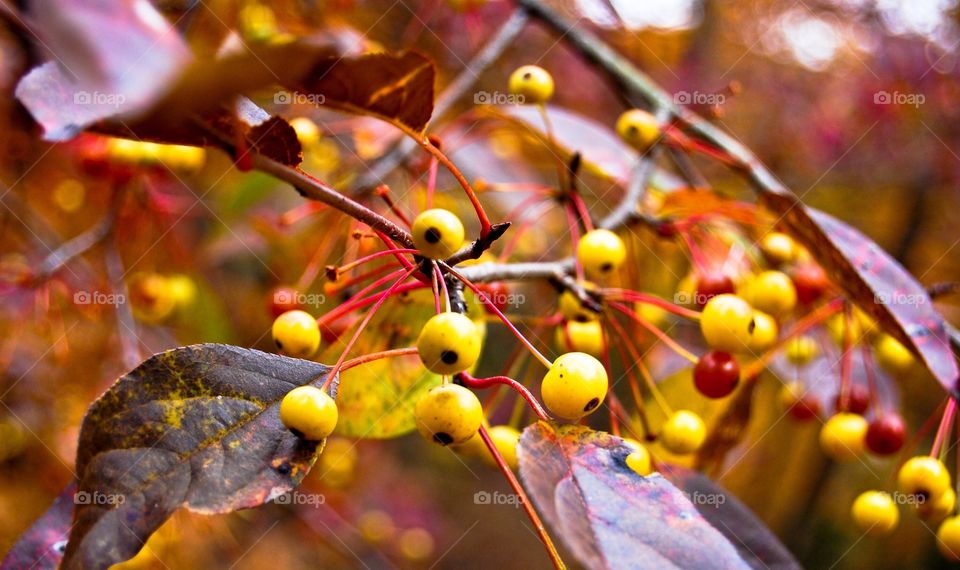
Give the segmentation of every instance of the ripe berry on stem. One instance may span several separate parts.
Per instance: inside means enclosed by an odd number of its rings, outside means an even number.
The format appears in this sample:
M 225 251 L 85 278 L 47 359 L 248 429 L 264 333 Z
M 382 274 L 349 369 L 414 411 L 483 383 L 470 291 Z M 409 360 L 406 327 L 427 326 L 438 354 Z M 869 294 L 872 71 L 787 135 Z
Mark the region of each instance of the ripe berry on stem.
M 942 462 L 935 458 L 928 456 L 915 456 L 906 461 L 898 472 L 898 487 L 901 492 L 910 495 L 916 495 L 924 498 L 924 502 L 937 501 L 951 486 L 951 479 L 948 471 Z
M 304 439 L 312 441 L 319 441 L 324 439 L 332 433 L 337 423 L 338 417 L 338 411 L 335 401 L 324 391 L 316 387 L 308 385 L 295 388 L 286 394 L 280 404 L 280 417 L 283 425 Z
M 849 412 L 862 415 L 869 409 L 871 401 L 871 396 L 868 388 L 860 384 L 852 384 L 847 387 L 845 395 L 842 389 L 837 395 L 834 403 L 836 412 Z
M 632 109 L 625 112 L 619 117 L 615 128 L 621 139 L 638 150 L 645 151 L 659 139 L 661 135 L 660 127 L 655 116 L 646 111 L 638 109 Z
M 430 259 L 446 259 L 455 253 L 463 243 L 465 235 L 465 229 L 459 218 L 450 211 L 438 208 L 424 211 L 415 218 L 411 230 L 414 244 L 421 254 Z
M 693 377 L 695 386 L 700 393 L 710 398 L 722 398 L 733 392 L 740 380 L 740 366 L 730 353 L 715 351 L 703 355 L 694 368 Z
M 429 370 L 437 374 L 453 374 L 466 370 L 476 362 L 481 352 L 481 334 L 471 319 L 459 313 L 447 312 L 432 316 L 421 330 L 417 343 L 420 359 Z
M 695 413 L 685 410 L 678 410 L 672 414 L 662 426 L 659 438 L 663 447 L 674 454 L 685 455 L 697 451 L 703 444 L 706 438 L 706 427 L 702 419 Z
M 864 440 L 867 430 L 867 420 L 862 416 L 851 413 L 839 413 L 828 419 L 821 429 L 819 438 L 821 448 L 826 455 L 839 462 L 850 462 L 863 454 L 864 448 Z
M 516 429 L 507 425 L 500 425 L 489 428 L 488 433 L 496 448 L 499 453 L 509 467 L 514 470 L 518 469 L 517 452 L 517 446 L 521 433 Z M 496 467 L 497 465 L 496 461 L 492 454 L 485 448 L 481 456 L 488 465 Z
M 588 276 L 595 279 L 606 277 L 612 274 L 622 265 L 626 258 L 626 248 L 621 238 L 611 231 L 603 229 L 597 229 L 586 233 L 580 239 L 577 245 L 577 258 Z
M 569 321 L 586 322 L 594 320 L 598 318 L 598 313 L 585 305 L 573 291 L 566 289 L 561 294 L 559 298 L 558 307 L 561 314 Z M 581 282 L 580 284 L 584 289 L 591 290 L 596 289 L 596 285 L 590 282 Z
M 415 408 L 415 420 L 419 433 L 425 438 L 443 446 L 464 443 L 476 434 L 483 420 L 483 412 L 481 402 L 471 390 L 455 384 L 443 384 L 432 389 L 417 402 Z
M 600 405 L 606 396 L 608 388 L 608 376 L 603 366 L 595 357 L 579 352 L 572 352 L 558 356 L 542 380 L 541 393 L 545 405 L 556 416 L 567 421 L 575 421 L 595 411 Z
M 701 274 L 696 281 L 696 290 L 695 297 L 696 305 L 702 308 L 714 297 L 725 294 L 733 294 L 735 291 L 735 285 L 732 279 L 728 275 L 721 273 Z
M 960 516 L 954 516 L 944 520 L 939 527 L 937 533 L 937 545 L 940 552 L 947 559 L 953 561 L 960 561 Z
M 557 328 L 555 334 L 555 342 L 559 350 L 563 352 L 583 352 L 598 358 L 603 353 L 603 331 L 600 322 L 595 320 L 586 322 L 568 321 Z
M 786 344 L 785 355 L 788 361 L 797 366 L 804 366 L 816 359 L 819 354 L 819 347 L 815 339 L 809 336 L 802 335 L 793 338 Z
M 267 302 L 268 309 L 272 317 L 275 318 L 286 312 L 303 308 L 299 301 L 301 299 L 299 291 L 293 287 L 285 286 L 278 286 L 270 291 Z
M 888 413 L 874 419 L 869 425 L 866 435 L 866 445 L 871 452 L 878 455 L 891 455 L 897 453 L 905 443 L 906 429 L 902 418 L 898 414 Z
M 779 271 L 764 271 L 748 281 L 745 288 L 745 299 L 757 310 L 779 317 L 791 312 L 795 308 L 797 301 L 797 295 L 795 287 L 789 276 Z
M 885 370 L 892 374 L 903 375 L 909 373 L 915 365 L 916 361 L 912 352 L 905 346 L 892 336 L 884 334 L 879 337 L 875 344 L 875 355 L 878 362 Z
M 803 383 L 799 382 L 791 382 L 782 387 L 780 393 L 780 401 L 794 419 L 801 421 L 806 421 L 811 419 L 820 415 L 821 411 L 820 401 L 814 395 L 809 393 Z
M 525 103 L 536 104 L 544 103 L 550 100 L 554 91 L 554 82 L 550 73 L 541 67 L 534 65 L 526 65 L 515 70 L 510 76 L 508 85 L 511 94 L 522 96 Z
M 771 232 L 761 238 L 759 245 L 761 251 L 766 259 L 771 263 L 775 265 L 780 265 L 788 263 L 796 257 L 796 245 L 793 239 L 789 235 L 779 232 Z
M 798 267 L 791 272 L 791 278 L 794 284 L 796 290 L 798 301 L 803 304 L 809 304 L 813 303 L 821 298 L 829 287 L 829 280 L 824 271 L 819 265 L 809 263 Z
M 319 347 L 321 337 L 318 323 L 314 317 L 302 310 L 292 310 L 284 313 L 277 317 L 272 326 L 272 336 L 277 348 L 287 355 L 301 358 L 305 358 L 314 354 Z
M 893 499 L 888 493 L 879 491 L 866 491 L 857 497 L 852 506 L 851 511 L 852 517 L 857 525 L 862 531 L 874 535 L 881 535 L 890 533 L 895 529 L 899 521 L 899 511 Z
M 748 351 L 755 327 L 753 308 L 745 301 L 735 295 L 725 294 L 712 298 L 706 305 L 702 313 L 700 323 L 701 331 L 706 341 L 710 347 L 724 352 L 734 353 Z

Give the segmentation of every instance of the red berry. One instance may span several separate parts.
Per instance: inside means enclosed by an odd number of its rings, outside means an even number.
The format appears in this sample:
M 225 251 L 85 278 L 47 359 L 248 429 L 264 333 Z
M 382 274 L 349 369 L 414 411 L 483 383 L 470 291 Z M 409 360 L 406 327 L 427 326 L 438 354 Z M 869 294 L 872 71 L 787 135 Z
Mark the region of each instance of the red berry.
M 865 386 L 856 384 L 851 384 L 847 391 L 846 398 L 846 402 L 843 401 L 843 392 L 838 393 L 834 405 L 837 412 L 847 412 L 859 415 L 863 415 L 869 408 L 871 399 L 869 391 Z
M 731 294 L 735 292 L 735 285 L 730 277 L 721 273 L 714 274 L 700 275 L 697 280 L 695 301 L 699 307 L 703 307 L 713 297 L 725 294 Z
M 819 265 L 811 264 L 806 264 L 795 269 L 791 276 L 797 293 L 797 297 L 800 302 L 804 304 L 810 304 L 818 300 L 825 292 L 829 286 L 829 281 L 824 271 Z
M 722 398 L 733 392 L 739 382 L 740 376 L 740 371 L 738 363 L 729 353 L 714 351 L 703 356 L 694 368 L 693 377 L 696 388 L 704 395 L 710 398 Z
M 865 438 L 868 449 L 876 455 L 891 455 L 899 451 L 905 443 L 906 431 L 903 419 L 897 414 L 889 413 L 878 417 L 869 423 Z
M 503 312 L 507 309 L 509 297 L 509 291 L 507 285 L 498 282 L 477 285 L 482 297 L 481 302 L 486 310 L 491 313 L 495 313 L 490 305 Z
M 300 293 L 295 289 L 288 286 L 278 286 L 270 291 L 267 301 L 267 306 L 272 317 L 276 318 L 287 311 L 303 309 L 299 301 Z

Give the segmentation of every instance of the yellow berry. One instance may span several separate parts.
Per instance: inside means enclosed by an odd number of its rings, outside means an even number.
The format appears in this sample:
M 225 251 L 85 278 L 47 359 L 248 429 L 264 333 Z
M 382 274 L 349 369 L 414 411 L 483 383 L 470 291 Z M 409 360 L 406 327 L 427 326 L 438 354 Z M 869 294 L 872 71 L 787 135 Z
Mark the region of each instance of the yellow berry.
M 313 441 L 319 441 L 324 439 L 332 433 L 338 421 L 338 411 L 335 401 L 324 391 L 316 387 L 308 385 L 295 388 L 286 394 L 281 402 L 280 411 L 280 417 L 283 424 L 300 437 Z
M 881 535 L 890 533 L 895 529 L 899 521 L 899 511 L 893 499 L 888 493 L 879 491 L 866 491 L 857 497 L 852 506 L 851 513 L 856 524 L 862 531 L 874 535 Z
M 778 337 L 778 326 L 775 320 L 768 314 L 758 311 L 754 311 L 754 315 L 755 327 L 752 336 L 750 346 L 751 351 L 758 355 L 765 352 L 776 344 Z
M 463 243 L 465 235 L 463 224 L 457 216 L 451 212 L 443 209 L 431 209 L 423 212 L 415 218 L 412 227 L 412 235 L 415 246 L 425 257 L 432 259 L 444 259 L 449 257 L 459 249 Z
M 577 245 L 577 258 L 588 276 L 595 279 L 606 277 L 613 274 L 623 263 L 626 258 L 626 248 L 619 236 L 609 230 L 598 229 L 586 233 L 579 241 Z
M 558 304 L 558 308 L 561 314 L 569 321 L 586 322 L 594 320 L 598 318 L 599 314 L 583 304 L 578 296 L 572 291 L 568 289 L 561 293 Z M 581 285 L 588 290 L 592 290 L 596 288 L 595 284 L 588 282 L 581 282 Z
M 471 319 L 459 313 L 447 312 L 432 316 L 421 330 L 417 343 L 417 347 L 421 360 L 428 369 L 437 374 L 454 374 L 470 368 L 478 359 L 481 351 L 481 334 Z
M 621 114 L 616 124 L 616 130 L 621 139 L 638 150 L 643 151 L 647 149 L 661 137 L 661 131 L 655 116 L 646 111 L 638 109 L 632 109 Z
M 358 519 L 357 526 L 364 538 L 368 541 L 375 544 L 385 541 L 394 535 L 396 531 L 396 526 L 391 516 L 386 512 L 379 510 L 371 510 L 363 513 Z
M 341 487 L 350 482 L 353 476 L 358 459 L 356 446 L 355 442 L 348 439 L 338 437 L 328 439 L 318 460 L 318 465 L 313 469 L 322 477 L 325 484 L 337 487 Z
M 956 506 L 956 493 L 952 488 L 948 488 L 938 499 L 920 502 L 917 506 L 917 511 L 919 516 L 924 519 L 932 522 L 941 520 L 953 513 Z
M 781 271 L 765 271 L 755 276 L 746 283 L 745 292 L 745 298 L 755 309 L 769 314 L 778 317 L 788 314 L 796 307 L 797 301 L 796 289 L 790 277 Z
M 877 340 L 875 346 L 875 355 L 880 365 L 886 370 L 892 374 L 904 374 L 909 373 L 915 364 L 915 358 L 912 352 L 895 338 L 889 335 L 883 334 Z
M 759 245 L 761 251 L 768 261 L 775 265 L 780 265 L 788 263 L 794 259 L 796 255 L 796 245 L 793 239 L 789 235 L 779 232 L 772 232 L 767 234 L 760 240 Z
M 131 296 L 132 310 L 135 317 L 144 322 L 153 324 L 158 323 L 169 317 L 176 307 L 176 298 L 170 282 L 165 276 L 155 273 L 137 273 L 131 279 L 129 285 L 129 292 Z
M 815 339 L 809 336 L 797 336 L 786 343 L 785 355 L 789 362 L 797 366 L 805 366 L 815 359 L 819 354 L 819 347 Z
M 484 417 L 481 403 L 471 390 L 455 384 L 443 384 L 432 389 L 417 401 L 415 408 L 415 420 L 419 433 L 425 438 L 443 446 L 464 443 L 477 433 Z
M 517 447 L 520 436 L 520 432 L 514 428 L 507 425 L 500 425 L 489 428 L 488 434 L 498 451 L 508 466 L 515 471 L 518 467 L 517 454 Z M 486 463 L 492 466 L 498 466 L 491 453 L 486 448 L 484 452 L 481 456 Z
M 595 411 L 606 396 L 608 388 L 608 376 L 603 366 L 596 358 L 584 353 L 572 352 L 561 355 L 555 360 L 543 379 L 541 387 L 541 395 L 548 409 L 556 416 L 564 420 L 575 421 Z
M 314 354 L 319 347 L 321 338 L 319 327 L 315 318 L 305 311 L 299 310 L 291 310 L 282 314 L 275 319 L 272 328 L 272 336 L 277 348 L 287 355 L 302 358 L 306 358 Z
M 750 304 L 735 295 L 723 294 L 712 298 L 708 301 L 702 313 L 700 323 L 701 331 L 706 341 L 711 348 L 725 352 L 734 353 L 743 352 L 749 349 L 755 327 L 754 312 Z
M 243 6 L 239 14 L 239 28 L 242 36 L 245 40 L 255 42 L 261 42 L 270 40 L 279 33 L 275 14 L 271 8 L 262 4 L 254 2 L 250 2 Z
M 923 497 L 924 502 L 937 501 L 951 486 L 951 479 L 948 471 L 942 462 L 935 458 L 927 456 L 915 456 L 906 461 L 898 472 L 898 488 L 902 493 Z
M 947 559 L 953 561 L 960 561 L 960 517 L 955 516 L 945 519 L 939 527 L 937 533 L 937 547 L 941 554 Z
M 434 551 L 435 543 L 431 534 L 423 528 L 413 528 L 402 531 L 398 538 L 398 547 L 402 555 L 407 559 L 414 561 L 423 561 L 428 559 Z
M 181 308 L 185 308 L 189 306 L 194 302 L 197 292 L 197 288 L 195 282 L 190 276 L 183 274 L 173 274 L 168 277 L 168 284 L 177 307 Z
M 555 334 L 555 342 L 560 352 L 583 352 L 598 357 L 603 353 L 603 332 L 601 324 L 597 321 L 580 322 L 576 321 L 568 321 L 557 328 Z
M 652 462 L 650 454 L 644 445 L 638 445 L 626 458 L 626 463 L 629 468 L 641 476 L 646 476 L 653 472 Z
M 674 454 L 683 455 L 693 453 L 702 446 L 706 438 L 706 427 L 702 419 L 695 413 L 685 410 L 680 410 L 673 413 L 662 426 L 659 438 L 663 447 Z
M 289 121 L 296 134 L 298 140 L 304 149 L 309 149 L 315 146 L 319 143 L 321 136 L 320 130 L 316 124 L 310 119 L 306 117 L 298 117 Z
M 826 455 L 839 462 L 849 462 L 863 455 L 865 450 L 865 437 L 868 427 L 868 422 L 863 416 L 851 413 L 838 413 L 827 420 L 821 429 L 819 439 L 821 448 Z
M 512 73 L 509 79 L 509 93 L 525 98 L 523 102 L 534 104 L 545 103 L 552 97 L 554 90 L 554 82 L 550 73 L 541 67 L 533 65 L 527 65 L 519 68 Z

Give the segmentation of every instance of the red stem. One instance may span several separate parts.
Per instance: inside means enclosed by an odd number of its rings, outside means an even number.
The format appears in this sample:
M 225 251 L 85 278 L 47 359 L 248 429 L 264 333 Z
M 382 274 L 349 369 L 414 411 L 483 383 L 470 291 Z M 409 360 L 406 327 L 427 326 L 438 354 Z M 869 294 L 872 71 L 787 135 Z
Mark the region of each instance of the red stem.
M 417 354 L 418 352 L 417 347 L 408 347 L 406 348 L 393 349 L 364 355 L 345 361 L 340 368 L 341 373 L 346 371 L 354 367 L 378 360 L 388 358 Z
M 938 429 L 931 449 L 930 456 L 935 458 L 939 457 L 941 449 L 954 421 L 957 409 L 957 402 L 953 397 L 949 397 L 940 425 Z
M 496 376 L 484 378 L 478 378 L 474 377 L 467 372 L 463 372 L 457 375 L 460 382 L 465 386 L 472 389 L 484 389 L 499 385 L 506 385 L 518 392 L 527 402 L 541 420 L 546 421 L 551 421 L 551 419 L 544 409 L 528 389 L 517 381 L 507 376 Z

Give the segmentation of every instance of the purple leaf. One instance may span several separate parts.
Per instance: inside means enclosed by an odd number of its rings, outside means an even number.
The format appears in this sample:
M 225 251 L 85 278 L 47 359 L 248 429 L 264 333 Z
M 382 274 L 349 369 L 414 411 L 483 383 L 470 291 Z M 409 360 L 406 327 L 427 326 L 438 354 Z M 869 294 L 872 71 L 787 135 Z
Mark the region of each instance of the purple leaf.
M 621 444 L 621 440 L 603 432 L 595 432 L 584 426 L 554 426 L 541 422 L 527 428 L 520 439 L 518 450 L 521 477 L 536 506 L 582 564 L 591 569 L 635 568 L 640 569 L 749 569 L 749 565 L 741 559 L 733 545 L 704 519 L 682 492 L 658 474 L 642 478 L 626 466 L 625 459 L 629 449 Z
M 19 539 L 0 564 L 0 570 L 30 569 L 35 570 L 55 570 L 59 567 L 66 547 L 67 537 L 71 527 L 75 500 L 76 484 L 72 482 L 57 496 L 52 505 Z

